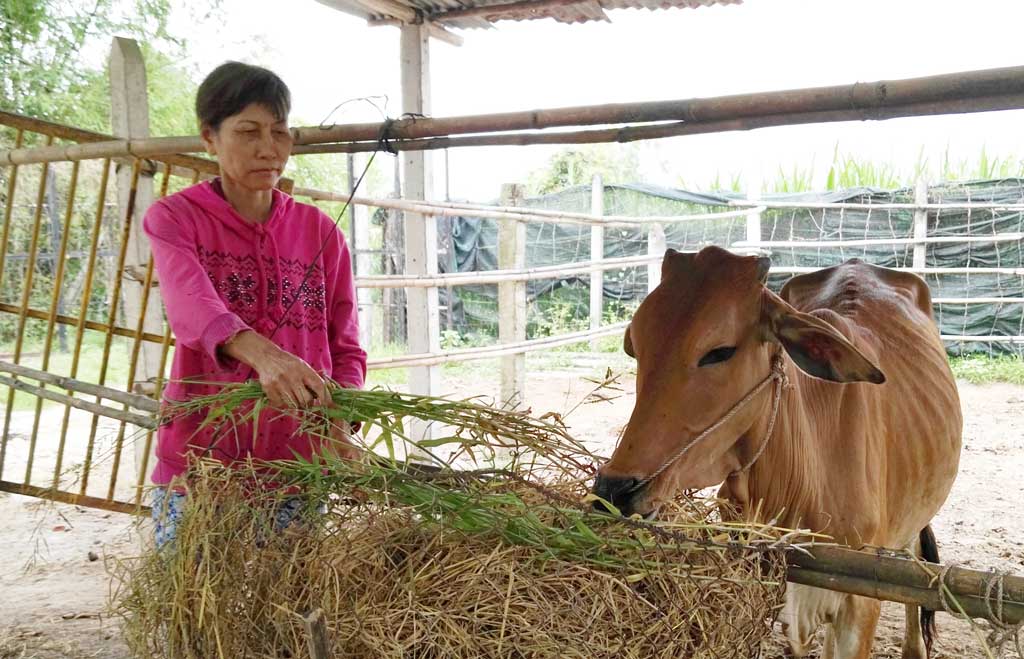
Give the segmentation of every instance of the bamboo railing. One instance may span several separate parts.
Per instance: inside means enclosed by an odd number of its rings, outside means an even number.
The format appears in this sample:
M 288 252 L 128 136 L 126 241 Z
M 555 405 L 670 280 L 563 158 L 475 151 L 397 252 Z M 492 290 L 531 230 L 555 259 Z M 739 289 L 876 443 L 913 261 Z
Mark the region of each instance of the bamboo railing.
M 773 126 L 1017 109 L 1024 108 L 1024 67 L 1007 67 L 908 79 L 694 99 L 585 106 L 440 118 L 413 118 L 379 123 L 297 128 L 292 130 L 297 153 L 374 151 L 385 134 L 395 149 L 430 149 L 486 145 L 618 142 Z M 0 164 L 23 164 L 97 158 L 172 156 L 205 151 L 201 139 L 196 136 L 123 140 L 79 139 L 93 143 L 0 151 Z M 597 125 L 620 126 L 616 128 L 580 131 L 510 135 L 504 133 Z

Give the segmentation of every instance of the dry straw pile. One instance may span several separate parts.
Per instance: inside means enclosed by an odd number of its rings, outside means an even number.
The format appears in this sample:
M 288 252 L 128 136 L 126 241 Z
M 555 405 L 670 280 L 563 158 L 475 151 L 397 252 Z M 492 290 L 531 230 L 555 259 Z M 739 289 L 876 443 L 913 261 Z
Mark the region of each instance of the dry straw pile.
M 275 465 L 272 477 L 309 501 L 301 523 L 275 531 L 273 511 L 287 494 L 252 484 L 269 476 L 265 466 L 230 472 L 208 463 L 197 463 L 189 485 L 189 508 L 172 551 L 157 552 L 120 564 L 115 598 L 128 643 L 137 656 L 207 658 L 310 657 L 305 616 L 319 609 L 325 621 L 331 656 L 444 658 L 511 657 L 749 657 L 756 654 L 782 602 L 784 561 L 774 529 L 726 522 L 713 502 L 681 498 L 656 524 L 593 513 L 585 495 L 597 459 L 553 423 L 467 401 L 451 401 L 375 391 L 357 392 L 338 389 L 332 414 L 364 422 L 363 441 L 387 456 L 356 464 L 336 459 Z M 420 448 L 436 463 L 429 469 L 409 467 L 395 455 L 408 444 L 402 420 L 409 415 L 434 421 L 451 433 Z M 261 392 L 246 384 L 190 404 L 189 410 L 212 408 L 211 422 L 232 423 L 255 410 Z M 452 460 L 477 462 L 475 471 L 455 471 Z M 312 431 L 325 420 L 308 419 Z

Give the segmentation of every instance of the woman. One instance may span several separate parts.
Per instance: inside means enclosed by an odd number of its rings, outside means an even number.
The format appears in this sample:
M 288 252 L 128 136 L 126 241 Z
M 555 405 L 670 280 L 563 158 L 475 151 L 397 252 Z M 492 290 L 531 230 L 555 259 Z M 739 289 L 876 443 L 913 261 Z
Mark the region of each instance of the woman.
M 275 188 L 290 154 L 293 140 L 288 127 L 291 94 L 282 80 L 270 70 L 229 61 L 212 71 L 199 87 L 195 108 L 206 150 L 218 160 L 220 176 L 157 201 L 146 214 L 143 227 L 150 240 L 167 316 L 177 342 L 165 399 L 174 402 L 217 391 L 219 383 L 240 382 L 257 375 L 272 407 L 281 409 L 330 404 L 325 377 L 351 388 L 363 386 L 367 355 L 358 343 L 357 313 L 350 257 L 345 240 L 330 218 L 313 206 L 299 203 Z M 297 420 L 268 409 L 256 427 L 202 428 L 203 413 L 176 418 L 158 430 L 153 507 L 158 547 L 173 540 L 185 495 L 178 484 L 194 454 L 216 458 L 228 465 L 244 461 L 307 458 L 329 449 L 353 460 L 357 455 L 342 424 L 332 424 L 330 440 L 296 433 Z M 278 512 L 278 525 L 285 526 L 299 505 L 294 500 Z

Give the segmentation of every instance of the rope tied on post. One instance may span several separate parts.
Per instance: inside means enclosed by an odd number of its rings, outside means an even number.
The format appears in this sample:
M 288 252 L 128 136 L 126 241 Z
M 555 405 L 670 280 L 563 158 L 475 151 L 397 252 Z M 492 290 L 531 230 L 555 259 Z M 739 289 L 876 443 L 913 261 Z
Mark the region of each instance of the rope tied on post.
M 991 648 L 995 649 L 1000 657 L 1003 655 L 1006 644 L 1012 639 L 1019 658 L 1024 659 L 1024 652 L 1021 644 L 1020 633 L 1024 625 L 1024 621 L 1013 624 L 1006 623 L 1003 614 L 1003 606 L 1005 578 L 1010 572 L 993 570 L 991 576 L 986 582 L 984 601 L 988 612 L 988 621 L 993 626 L 986 640 Z
M 1003 611 L 1005 577 L 1013 575 L 1007 571 L 998 571 L 993 569 L 985 584 L 983 599 L 987 615 L 985 620 L 991 628 L 983 641 L 987 650 L 996 652 L 996 657 L 1003 657 L 1007 645 L 1011 640 L 1019 658 L 1024 659 L 1024 647 L 1021 642 L 1020 633 L 1024 626 L 1024 619 L 1014 624 L 1005 622 Z M 936 584 L 940 602 L 944 611 L 953 617 L 966 620 L 974 626 L 978 623 L 968 616 L 954 599 L 951 604 L 952 590 L 946 581 L 953 568 L 957 567 L 958 563 L 948 563 L 933 580 Z

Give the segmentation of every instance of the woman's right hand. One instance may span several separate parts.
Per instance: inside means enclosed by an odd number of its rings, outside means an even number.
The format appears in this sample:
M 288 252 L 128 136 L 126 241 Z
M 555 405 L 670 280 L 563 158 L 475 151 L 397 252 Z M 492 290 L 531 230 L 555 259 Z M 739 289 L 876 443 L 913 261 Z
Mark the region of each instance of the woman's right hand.
M 221 346 L 223 352 L 255 369 L 259 376 L 260 383 L 271 405 L 276 408 L 303 408 L 312 405 L 329 405 L 331 400 L 326 381 L 302 359 L 289 353 L 261 335 L 253 331 L 243 331 Z
M 328 406 L 331 401 L 326 381 L 303 360 L 281 349 L 255 367 L 259 375 L 259 381 L 272 406 L 278 408 L 303 408 L 313 405 Z

